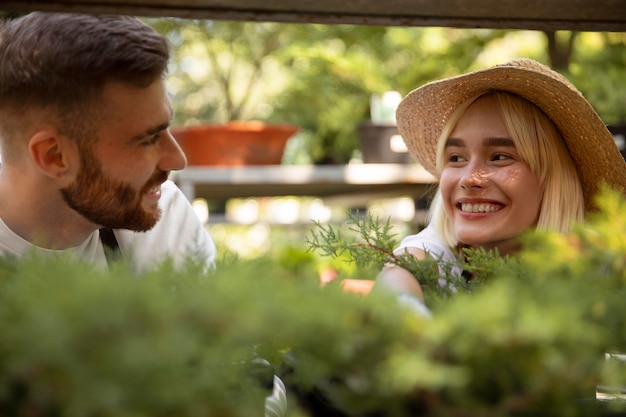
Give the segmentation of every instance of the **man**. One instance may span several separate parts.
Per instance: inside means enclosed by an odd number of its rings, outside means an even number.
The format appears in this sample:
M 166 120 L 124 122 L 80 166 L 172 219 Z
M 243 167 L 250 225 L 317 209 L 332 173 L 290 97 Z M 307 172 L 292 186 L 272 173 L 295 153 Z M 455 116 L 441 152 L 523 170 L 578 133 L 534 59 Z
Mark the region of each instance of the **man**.
M 209 266 L 214 263 L 215 245 L 182 193 L 168 178 L 169 171 L 185 168 L 186 157 L 168 130 L 172 112 L 164 81 L 170 54 L 166 40 L 149 26 L 132 17 L 42 13 L 36 12 L 6 23 L 0 32 L 0 151 L 2 158 L 0 179 L 0 253 L 20 257 L 34 251 L 43 254 L 72 253 L 80 259 L 98 265 L 106 265 L 105 247 L 118 247 L 121 254 L 137 272 L 154 267 L 168 258 L 179 264 L 191 257 Z
M 0 178 L 0 254 L 22 257 L 32 251 L 42 254 L 71 253 L 83 261 L 106 267 L 108 248 L 116 249 L 139 272 L 170 259 L 179 265 L 190 259 L 210 267 L 215 261 L 215 245 L 182 193 L 168 178 L 169 171 L 185 168 L 186 157 L 168 130 L 173 113 L 164 82 L 169 56 L 166 40 L 149 26 L 132 17 L 39 13 L 32 13 L 3 25 L 0 31 L 0 152 L 2 159 Z M 283 416 L 287 405 L 283 382 L 274 376 L 272 395 L 266 398 L 266 416 Z

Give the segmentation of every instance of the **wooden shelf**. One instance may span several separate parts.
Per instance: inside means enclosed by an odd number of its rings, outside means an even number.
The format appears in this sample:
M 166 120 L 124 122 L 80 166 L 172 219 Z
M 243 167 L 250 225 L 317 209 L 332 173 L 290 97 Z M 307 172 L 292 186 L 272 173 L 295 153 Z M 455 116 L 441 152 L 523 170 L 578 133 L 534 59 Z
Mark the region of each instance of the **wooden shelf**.
M 350 164 L 348 165 L 293 165 L 225 167 L 213 166 L 209 167 L 191 166 L 179 171 L 172 173 L 172 177 L 190 201 L 198 197 L 213 200 L 224 200 L 241 197 L 284 196 L 312 196 L 321 197 L 336 203 L 343 201 L 354 204 L 374 198 L 387 198 L 405 196 L 420 198 L 434 188 L 435 178 L 418 164 Z
M 370 0 L 354 0 L 346 2 L 331 0 L 306 1 L 301 0 L 81 0 L 1 0 L 0 11 L 21 12 L 35 10 L 99 13 L 131 14 L 141 16 L 173 16 L 182 18 L 296 22 L 305 23 L 349 24 L 400 26 L 442 26 L 466 28 L 483 28 L 596 31 L 624 31 L 626 27 L 626 10 L 623 1 L 581 0 L 537 0 L 515 1 L 487 0 L 461 1 L 457 0 L 392 0 L 388 1 Z

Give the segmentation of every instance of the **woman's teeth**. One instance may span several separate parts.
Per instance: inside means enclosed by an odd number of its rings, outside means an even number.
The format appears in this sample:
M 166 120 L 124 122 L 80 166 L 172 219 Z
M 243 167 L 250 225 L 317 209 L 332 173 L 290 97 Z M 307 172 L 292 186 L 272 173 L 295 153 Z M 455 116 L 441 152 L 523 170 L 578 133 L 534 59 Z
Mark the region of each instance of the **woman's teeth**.
M 483 213 L 494 212 L 500 209 L 496 205 L 485 203 L 472 204 L 468 203 L 461 204 L 461 209 L 463 212 L 476 213 Z

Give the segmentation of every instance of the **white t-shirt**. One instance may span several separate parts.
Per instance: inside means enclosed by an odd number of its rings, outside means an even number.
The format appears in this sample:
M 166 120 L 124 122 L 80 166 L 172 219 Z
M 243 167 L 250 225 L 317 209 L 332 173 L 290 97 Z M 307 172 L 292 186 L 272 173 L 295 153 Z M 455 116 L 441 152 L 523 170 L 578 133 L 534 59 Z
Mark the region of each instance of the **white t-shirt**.
M 461 277 L 462 272 L 461 268 L 457 266 L 457 259 L 451 249 L 437 233 L 433 226 L 429 225 L 426 228 L 416 234 L 407 236 L 402 240 L 398 248 L 394 249 L 394 253 L 400 255 L 404 253 L 405 249 L 410 248 L 420 249 L 429 254 L 436 260 L 451 265 L 450 273 Z M 413 295 L 405 292 L 398 294 L 398 299 L 401 304 L 411 309 L 417 314 L 421 316 L 430 317 L 431 315 L 430 311 L 422 301 Z M 446 281 L 443 277 L 439 279 L 439 285 L 447 285 Z M 445 276 L 445 269 L 439 267 L 439 271 L 442 276 Z
M 457 259 L 451 249 L 437 233 L 433 226 L 429 225 L 426 228 L 416 234 L 407 236 L 402 240 L 398 248 L 393 251 L 397 254 L 402 254 L 406 248 L 414 248 L 422 250 L 427 253 L 435 259 L 453 265 L 457 263 Z M 462 272 L 461 268 L 456 266 L 451 269 L 453 274 L 460 276 Z
M 188 200 L 173 182 L 167 181 L 161 185 L 161 196 L 159 203 L 162 213 L 161 218 L 153 228 L 146 232 L 136 232 L 120 229 L 114 231 L 122 256 L 137 273 L 156 267 L 167 259 L 171 259 L 175 265 L 181 265 L 189 256 L 209 266 L 214 264 L 216 252 L 214 243 L 206 230 L 197 217 Z M 0 253 L 21 257 L 32 251 L 42 255 L 72 254 L 83 261 L 100 266 L 106 266 L 107 262 L 102 244 L 97 230 L 78 246 L 63 250 L 52 250 L 36 246 L 17 235 L 0 219 Z

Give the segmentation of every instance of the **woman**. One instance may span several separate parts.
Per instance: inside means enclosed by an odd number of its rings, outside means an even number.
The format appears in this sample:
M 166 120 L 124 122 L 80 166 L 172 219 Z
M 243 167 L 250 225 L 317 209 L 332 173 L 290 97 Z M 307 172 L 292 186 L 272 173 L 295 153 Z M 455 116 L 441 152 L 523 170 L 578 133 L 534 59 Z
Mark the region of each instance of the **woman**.
M 409 253 L 421 260 L 428 255 L 451 263 L 462 247 L 496 249 L 503 255 L 512 254 L 519 250 L 518 236 L 530 228 L 554 230 L 566 233 L 573 223 L 584 219 L 585 213 L 595 209 L 594 199 L 602 182 L 622 193 L 626 192 L 626 163 L 620 153 L 610 132 L 585 98 L 568 80 L 547 67 L 529 59 L 519 59 L 495 67 L 427 84 L 408 94 L 399 105 L 397 112 L 398 128 L 414 158 L 439 179 L 439 186 L 430 210 L 430 224 L 421 232 L 404 239 L 395 253 Z M 424 301 L 422 291 L 416 279 L 406 270 L 396 266 L 388 266 L 381 271 L 376 284 Z

